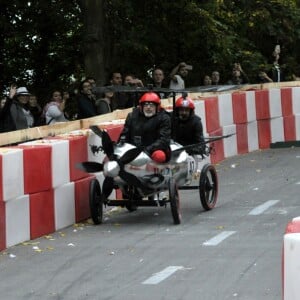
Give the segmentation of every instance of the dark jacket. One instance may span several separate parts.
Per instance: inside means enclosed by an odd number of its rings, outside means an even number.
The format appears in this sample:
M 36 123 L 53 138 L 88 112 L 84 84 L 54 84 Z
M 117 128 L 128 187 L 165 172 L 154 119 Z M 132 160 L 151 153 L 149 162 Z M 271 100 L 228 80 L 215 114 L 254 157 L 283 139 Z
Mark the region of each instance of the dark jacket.
M 17 130 L 24 129 L 26 129 L 30 127 L 33 127 L 34 123 L 34 118 L 29 109 L 28 105 L 23 105 L 16 100 L 13 100 L 13 101 L 10 107 L 10 111 L 11 117 L 15 126 Z
M 175 141 L 184 146 L 193 144 L 204 143 L 203 130 L 202 122 L 200 117 L 192 113 L 188 119 L 183 121 L 178 118 L 177 114 L 174 115 L 174 120 L 172 120 L 173 124 L 172 136 Z M 196 148 L 186 151 L 190 154 L 201 154 L 204 148 L 200 146 Z
M 77 119 L 82 119 L 96 116 L 97 114 L 97 110 L 95 102 L 93 98 L 92 99 L 87 96 L 87 95 L 80 93 L 77 98 L 77 103 L 78 115 Z
M 0 133 L 3 132 L 7 132 L 16 130 L 16 127 L 11 116 L 10 109 L 11 105 L 13 100 L 9 98 L 8 97 L 4 106 L 0 111 Z
M 145 117 L 143 113 L 141 112 L 139 106 L 132 111 L 132 112 L 128 114 L 123 130 L 120 136 L 124 142 L 130 143 L 138 147 L 142 147 L 145 151 L 151 155 L 155 150 L 161 150 L 168 151 L 169 149 L 171 133 L 171 122 L 169 114 L 164 110 L 159 111 L 158 113 L 153 116 L 149 118 Z

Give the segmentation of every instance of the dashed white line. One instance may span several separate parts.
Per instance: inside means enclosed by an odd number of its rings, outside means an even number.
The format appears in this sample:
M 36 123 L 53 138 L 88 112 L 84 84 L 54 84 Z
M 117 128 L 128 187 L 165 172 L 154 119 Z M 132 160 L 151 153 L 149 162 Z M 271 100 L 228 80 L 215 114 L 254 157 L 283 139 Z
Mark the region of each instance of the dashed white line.
M 157 284 L 164 280 L 170 276 L 178 270 L 183 269 L 183 266 L 169 266 L 163 270 L 157 273 L 156 273 L 143 282 L 142 283 L 142 284 L 146 284 L 151 285 Z
M 249 212 L 249 215 L 257 215 L 261 214 L 269 208 L 279 202 L 281 200 L 270 200 L 266 202 L 265 203 L 258 206 L 253 209 Z
M 223 232 L 208 240 L 203 243 L 204 246 L 215 246 L 217 245 L 230 236 L 236 232 L 237 231 L 223 231 Z

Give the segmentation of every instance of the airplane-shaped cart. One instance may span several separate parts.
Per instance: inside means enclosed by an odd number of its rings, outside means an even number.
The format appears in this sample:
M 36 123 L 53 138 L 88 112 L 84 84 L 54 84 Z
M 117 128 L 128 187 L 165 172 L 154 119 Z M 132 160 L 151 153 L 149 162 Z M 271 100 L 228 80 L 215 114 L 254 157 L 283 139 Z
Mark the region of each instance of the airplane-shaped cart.
M 197 167 L 199 160 L 209 155 L 212 148 L 205 145 L 211 142 L 231 136 L 229 135 L 209 138 L 202 144 L 183 146 L 173 141 L 170 146 L 171 153 L 169 161 L 162 163 L 156 163 L 144 152 L 140 149 L 128 143 L 116 144 L 112 142 L 107 132 L 98 128 L 97 126 L 91 126 L 92 131 L 101 137 L 103 145 L 98 147 L 107 155 L 103 163 L 93 162 L 83 162 L 78 165 L 79 168 L 89 173 L 98 172 L 103 172 L 105 178 L 101 187 L 97 178 L 91 180 L 89 194 L 89 200 L 91 215 L 94 224 L 98 224 L 102 223 L 103 213 L 103 206 L 117 206 L 126 207 L 129 211 L 133 211 L 142 206 L 165 206 L 170 204 L 174 224 L 181 224 L 180 199 L 178 190 L 189 189 L 199 189 L 200 201 L 205 210 L 210 210 L 215 207 L 217 201 L 218 191 L 218 178 L 216 170 L 212 164 L 208 163 L 203 166 L 199 175 L 199 171 Z M 185 151 L 193 147 L 201 147 L 203 151 L 202 155 L 191 156 Z M 110 199 L 113 189 L 120 189 L 122 193 L 122 199 Z M 162 192 L 167 192 L 169 196 L 162 199 L 155 197 Z M 198 176 L 199 180 L 198 185 L 191 185 Z

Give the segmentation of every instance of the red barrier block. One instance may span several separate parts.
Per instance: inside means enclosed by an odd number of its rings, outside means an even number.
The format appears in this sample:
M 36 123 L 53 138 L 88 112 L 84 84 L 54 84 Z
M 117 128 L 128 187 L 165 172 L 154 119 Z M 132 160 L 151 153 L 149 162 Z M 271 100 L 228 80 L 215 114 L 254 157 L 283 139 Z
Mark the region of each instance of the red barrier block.
M 270 115 L 269 96 L 269 91 L 267 90 L 257 90 L 259 91 L 255 91 L 255 99 L 256 115 L 256 119 L 259 120 L 270 119 Z
M 46 191 L 29 195 L 30 207 L 30 238 L 33 239 L 40 237 L 47 234 L 55 232 L 54 202 L 54 194 L 53 189 L 50 190 Z
M 5 204 L 4 202 L 0 202 L 0 251 L 4 250 L 6 247 L 6 225 L 5 221 L 6 219 L 5 208 Z
M 205 110 L 206 124 L 207 132 L 210 133 L 211 133 L 219 129 L 220 127 L 219 111 L 218 98 L 216 97 L 205 98 Z
M 248 124 L 236 124 L 237 145 L 238 154 L 244 154 L 249 152 L 248 145 Z
M 223 161 L 225 159 L 224 148 L 224 143 L 222 139 L 221 140 L 215 141 L 209 144 L 214 148 L 212 149 L 214 149 L 210 155 L 211 161 L 212 165 L 213 164 Z M 213 137 L 214 136 L 219 136 L 223 135 L 223 133 L 222 128 L 219 128 L 219 129 L 213 132 L 211 132 L 209 136 Z
M 284 131 L 284 140 L 287 141 L 295 141 L 296 139 L 296 124 L 295 115 L 291 115 L 283 117 Z
M 259 149 L 266 149 L 270 148 L 271 138 L 271 131 L 270 120 L 258 120 L 257 123 L 258 131 L 258 135 Z
M 122 124 L 111 124 L 113 125 L 109 125 L 105 126 L 105 128 L 107 131 L 111 139 L 116 142 L 118 141 L 121 131 L 122 132 L 124 125 Z
M 24 194 L 30 194 L 48 190 L 52 188 L 52 184 L 51 163 L 52 163 L 51 148 L 50 146 L 41 146 L 37 145 L 33 146 L 25 146 L 19 145 L 16 147 L 23 149 L 23 154 L 24 176 Z
M 248 122 L 247 117 L 247 111 L 246 94 L 244 93 L 233 93 L 232 96 L 233 117 L 234 123 L 237 124 L 241 124 L 246 123 Z
M 90 181 L 96 176 L 89 176 L 89 177 L 81 179 L 75 182 L 74 181 L 75 187 L 75 221 L 78 222 L 88 219 L 90 216 L 89 197 L 89 193 Z
M 281 100 L 282 116 L 289 116 L 293 114 L 292 94 L 292 88 L 282 88 L 281 91 Z

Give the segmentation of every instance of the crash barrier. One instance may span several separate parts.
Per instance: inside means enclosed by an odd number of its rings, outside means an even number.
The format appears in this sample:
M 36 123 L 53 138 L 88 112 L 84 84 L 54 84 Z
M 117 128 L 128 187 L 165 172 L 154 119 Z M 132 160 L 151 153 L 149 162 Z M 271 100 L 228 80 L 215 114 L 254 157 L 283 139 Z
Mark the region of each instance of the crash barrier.
M 283 251 L 282 260 L 283 260 L 282 267 L 282 275 L 283 283 L 282 281 L 283 300 L 290 300 L 299 299 L 300 295 L 299 277 L 300 275 L 300 217 L 296 217 L 287 225 L 284 237 Z
M 0 148 L 0 250 L 17 244 L 21 242 L 39 237 L 48 234 L 89 218 L 89 181 L 96 176 L 101 182 L 101 173 L 91 175 L 76 169 L 76 163 L 87 160 L 102 161 L 103 155 L 95 146 L 101 145 L 101 139 L 87 128 L 94 123 L 101 123 L 98 118 L 89 120 L 80 120 L 80 129 L 74 130 L 64 134 L 58 134 L 54 137 L 45 137 L 37 141 L 24 142 L 14 146 Z M 274 87 L 269 89 L 228 92 L 215 95 L 189 94 L 195 101 L 196 113 L 202 118 L 205 136 L 218 136 L 237 133 L 226 139 L 214 141 L 214 150 L 204 162 L 218 163 L 228 157 L 261 149 L 269 148 L 270 144 L 279 141 L 288 141 L 299 140 L 300 104 L 300 87 L 290 87 L 278 88 Z M 116 140 L 122 127 L 122 120 L 113 122 L 102 123 L 98 126 L 106 129 L 113 139 Z M 26 132 L 28 139 L 32 139 L 37 135 L 44 136 L 44 131 L 63 126 L 63 124 L 56 124 L 45 128 L 31 129 Z M 170 107 L 173 99 L 169 99 L 164 102 L 164 106 Z M 74 126 L 68 122 L 64 126 Z

